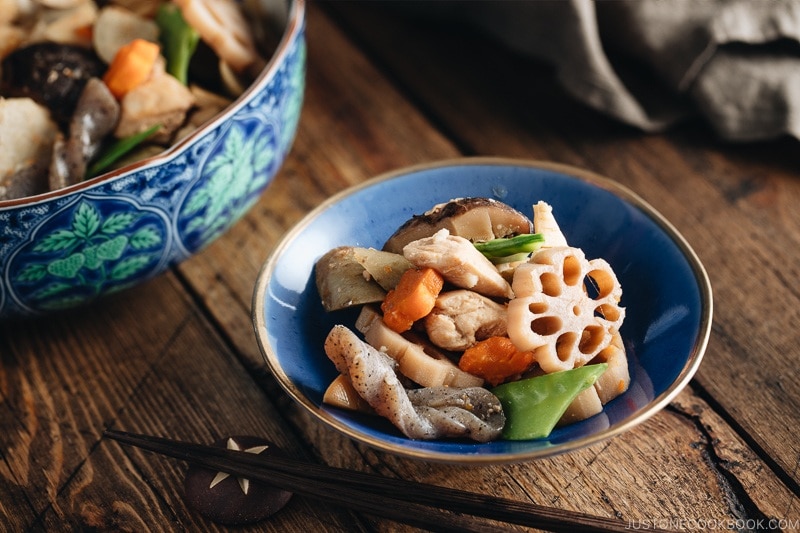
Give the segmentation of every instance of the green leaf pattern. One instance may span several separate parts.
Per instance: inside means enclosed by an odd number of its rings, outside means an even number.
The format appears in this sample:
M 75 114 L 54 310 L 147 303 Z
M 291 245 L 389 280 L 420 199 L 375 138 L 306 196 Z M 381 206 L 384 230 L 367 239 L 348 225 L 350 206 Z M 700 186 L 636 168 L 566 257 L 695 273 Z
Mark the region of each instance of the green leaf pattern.
M 88 295 L 97 295 L 112 291 L 120 285 L 127 286 L 130 279 L 146 268 L 159 255 L 155 253 L 164 240 L 158 228 L 150 224 L 136 229 L 135 225 L 140 215 L 128 212 L 115 212 L 104 218 L 92 204 L 84 200 L 77 205 L 72 214 L 69 227 L 57 229 L 39 239 L 33 251 L 41 253 L 42 261 L 25 265 L 14 278 L 21 283 L 37 283 L 51 279 L 32 295 L 42 307 L 53 309 L 70 306 L 76 302 L 85 300 Z
M 115 234 L 125 230 L 127 228 L 135 221 L 134 215 L 130 213 L 114 213 L 104 220 L 101 226 L 101 231 L 106 234 Z
M 141 250 L 154 247 L 160 244 L 162 240 L 157 228 L 150 226 L 140 229 L 131 236 L 129 243 L 132 248 L 136 250 Z
M 136 274 L 147 266 L 151 258 L 147 255 L 140 255 L 127 258 L 116 265 L 111 271 L 110 278 L 114 280 L 124 280 Z
M 77 242 L 78 238 L 73 231 L 60 229 L 46 236 L 35 246 L 34 250 L 38 252 L 46 252 L 63 250 L 72 247 Z
M 265 171 L 276 156 L 265 127 L 261 125 L 248 138 L 243 125 L 236 123 L 229 131 L 219 152 L 209 159 L 204 168 L 202 186 L 195 190 L 185 203 L 182 215 L 186 217 L 192 216 L 186 227 L 186 233 L 199 231 L 204 242 L 223 232 L 231 221 L 239 218 L 249 205 L 248 201 L 252 193 L 260 189 L 267 177 Z
M 73 231 L 77 238 L 88 239 L 100 228 L 100 217 L 96 210 L 86 202 L 82 202 L 78 207 L 73 220 Z

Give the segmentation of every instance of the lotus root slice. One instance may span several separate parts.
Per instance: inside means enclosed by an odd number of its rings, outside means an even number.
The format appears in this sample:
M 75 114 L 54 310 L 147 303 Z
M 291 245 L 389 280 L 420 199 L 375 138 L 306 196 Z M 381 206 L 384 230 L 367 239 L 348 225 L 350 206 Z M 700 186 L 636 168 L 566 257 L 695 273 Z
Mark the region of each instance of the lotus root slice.
M 625 315 L 624 309 L 618 305 L 623 291 L 609 263 L 601 259 L 587 260 L 582 250 L 572 247 L 557 247 L 540 251 L 528 262 L 517 267 L 512 285 L 515 296 L 508 304 L 508 335 L 519 350 L 535 352 L 536 360 L 544 371 L 550 373 L 582 366 L 593 359 L 611 343 L 612 335 L 619 330 Z

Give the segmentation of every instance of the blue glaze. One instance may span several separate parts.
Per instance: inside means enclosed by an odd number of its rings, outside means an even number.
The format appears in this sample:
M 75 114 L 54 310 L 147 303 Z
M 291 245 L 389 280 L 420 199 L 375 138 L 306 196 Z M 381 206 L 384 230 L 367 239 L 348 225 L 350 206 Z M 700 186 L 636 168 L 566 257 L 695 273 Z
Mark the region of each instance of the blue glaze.
M 453 161 L 409 169 L 376 179 L 341 194 L 322 205 L 287 234 L 261 272 L 254 296 L 254 325 L 268 365 L 285 390 L 320 419 L 348 435 L 383 450 L 407 456 L 447 462 L 492 462 L 515 461 L 561 453 L 605 439 L 639 423 L 665 405 L 690 379 L 701 360 L 709 334 L 711 319 L 711 291 L 704 269 L 683 239 L 661 216 L 630 191 L 609 180 L 570 167 L 509 160 L 476 158 Z M 621 331 L 628 353 L 632 382 L 628 391 L 608 404 L 601 415 L 555 430 L 548 439 L 518 442 L 498 441 L 485 444 L 453 440 L 417 441 L 406 438 L 386 421 L 321 405 L 322 394 L 337 373 L 323 351 L 323 342 L 332 325 L 342 323 L 353 328 L 355 311 L 324 313 L 313 279 L 313 265 L 323 253 L 340 244 L 379 247 L 411 214 L 420 214 L 438 203 L 465 196 L 494 197 L 530 215 L 533 204 L 542 199 L 552 205 L 557 220 L 571 245 L 583 248 L 588 258 L 602 257 L 612 265 L 623 287 L 622 305 L 626 308 L 626 319 Z
M 304 2 L 292 2 L 291 22 L 286 37 L 266 71 L 245 94 L 219 117 L 164 154 L 70 188 L 18 201 L 0 202 L 0 317 L 29 316 L 84 304 L 109 293 L 125 289 L 147 280 L 196 253 L 228 230 L 254 204 L 278 172 L 293 143 L 303 99 L 306 56 Z

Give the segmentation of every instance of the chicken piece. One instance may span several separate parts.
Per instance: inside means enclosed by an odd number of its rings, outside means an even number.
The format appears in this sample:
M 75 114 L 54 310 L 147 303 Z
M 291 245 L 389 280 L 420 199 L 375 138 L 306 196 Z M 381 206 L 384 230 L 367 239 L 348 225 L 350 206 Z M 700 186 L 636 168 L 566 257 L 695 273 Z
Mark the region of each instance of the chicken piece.
M 430 341 L 437 346 L 444 349 L 454 351 L 463 351 L 472 346 L 478 341 L 493 336 L 505 336 L 507 329 L 507 316 L 505 306 L 497 303 L 475 292 L 466 290 L 455 290 L 441 293 L 437 299 L 433 310 L 424 320 L 424 325 Z
M 442 274 L 447 281 L 461 288 L 470 289 L 486 296 L 512 298 L 513 292 L 509 284 L 486 257 L 478 251 L 470 241 L 462 237 L 451 235 L 447 229 L 441 229 L 432 236 L 411 242 L 403 248 L 403 255 L 413 264 L 418 267 L 430 267 Z
M 195 101 L 195 106 L 190 112 L 185 123 L 176 133 L 176 140 L 182 139 L 198 129 L 198 128 L 218 115 L 228 107 L 232 103 L 231 99 L 225 97 L 204 89 L 197 85 L 193 84 L 188 87 L 193 94 Z
M 336 325 L 325 340 L 325 351 L 340 373 L 346 375 L 359 395 L 380 415 L 385 417 L 410 439 L 434 439 L 444 437 L 468 437 L 481 442 L 485 442 L 500 435 L 505 420 L 500 402 L 487 390 L 479 387 L 468 389 L 455 389 L 443 387 L 413 393 L 416 405 L 412 401 L 394 371 L 395 363 L 390 357 L 364 342 L 346 326 Z
M 169 142 L 173 134 L 183 123 L 187 112 L 194 104 L 194 97 L 190 90 L 171 75 L 158 69 L 148 80 L 128 92 L 121 101 L 121 110 L 119 122 L 114 134 L 118 138 L 123 138 L 140 133 L 157 124 L 161 126 L 156 134 L 151 137 L 151 141 L 165 143 Z

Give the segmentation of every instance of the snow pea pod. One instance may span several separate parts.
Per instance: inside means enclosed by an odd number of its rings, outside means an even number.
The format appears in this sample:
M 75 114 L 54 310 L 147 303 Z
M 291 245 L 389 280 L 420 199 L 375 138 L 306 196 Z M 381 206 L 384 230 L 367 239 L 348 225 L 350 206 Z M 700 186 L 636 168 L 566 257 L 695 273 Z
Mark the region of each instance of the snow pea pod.
M 510 440 L 524 440 L 548 437 L 563 414 L 578 394 L 594 384 L 597 379 L 609 366 L 605 363 L 600 363 L 506 383 L 495 387 L 491 391 L 501 402 L 506 418 L 506 423 L 503 430 L 503 438 Z

